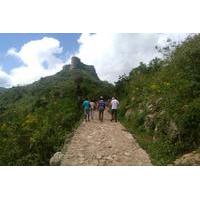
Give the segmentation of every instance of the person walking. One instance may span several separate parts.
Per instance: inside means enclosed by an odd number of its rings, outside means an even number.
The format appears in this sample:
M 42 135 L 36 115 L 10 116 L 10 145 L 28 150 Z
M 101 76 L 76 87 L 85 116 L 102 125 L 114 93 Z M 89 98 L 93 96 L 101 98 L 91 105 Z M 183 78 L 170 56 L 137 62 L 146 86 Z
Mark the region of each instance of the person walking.
M 95 107 L 95 103 L 92 99 L 92 101 L 90 101 L 90 114 L 92 121 L 94 118 L 94 113 Z
M 86 122 L 89 121 L 90 121 L 90 114 L 89 116 L 90 112 L 90 103 L 88 99 L 89 98 L 85 98 L 85 100 L 84 100 L 82 105 L 84 110 L 84 118 Z
M 103 122 L 103 118 L 105 107 L 105 103 L 102 96 L 101 96 L 99 101 L 98 104 L 99 115 L 99 119 L 102 123 Z
M 114 97 L 112 97 L 111 106 L 111 114 L 112 116 L 111 121 L 115 120 L 116 123 L 117 121 L 117 110 L 119 105 L 119 101 Z

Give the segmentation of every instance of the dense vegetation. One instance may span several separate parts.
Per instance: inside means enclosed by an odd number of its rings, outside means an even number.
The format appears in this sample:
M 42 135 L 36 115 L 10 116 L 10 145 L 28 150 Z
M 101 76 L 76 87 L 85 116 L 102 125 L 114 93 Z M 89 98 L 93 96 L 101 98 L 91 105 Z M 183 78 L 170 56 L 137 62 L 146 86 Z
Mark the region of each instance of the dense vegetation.
M 198 148 L 200 144 L 200 34 L 187 38 L 182 44 L 169 43 L 169 46 L 158 50 L 163 53 L 163 59 L 155 58 L 147 65 L 142 63 L 136 68 L 134 68 L 128 76 L 124 75 L 116 83 L 115 92 L 120 101 L 120 118 L 123 123 L 136 137 L 141 146 L 150 154 L 153 164 L 160 165 L 165 165 L 173 162 L 178 156 L 190 151 Z M 114 92 L 114 86 L 104 81 L 100 81 L 93 66 L 89 66 L 81 63 L 75 68 L 71 69 L 69 65 L 64 66 L 62 71 L 53 76 L 44 78 L 30 85 L 8 89 L 0 88 L 0 165 L 48 165 L 50 157 L 54 153 L 62 148 L 64 142 L 71 139 L 72 134 L 72 130 L 80 120 L 82 116 L 81 103 L 84 97 L 97 98 L 102 94 L 107 100 Z
M 101 95 L 111 94 L 113 91 L 113 86 L 109 83 L 100 81 L 96 74 L 93 66 L 84 65 L 82 62 L 80 68 L 70 69 L 69 65 L 63 67 L 62 71 L 53 76 L 44 78 L 30 85 L 18 87 L 14 87 L 3 92 L 0 96 L 0 165 L 48 165 L 50 157 L 54 153 L 62 148 L 63 143 L 71 138 L 73 127 L 78 123 L 82 116 L 82 111 L 80 107 L 82 100 L 86 95 L 90 98 L 97 97 L 97 98 Z
M 116 84 L 116 91 L 121 101 L 120 113 L 121 119 L 126 127 L 135 134 L 139 143 L 151 156 L 153 163 L 157 165 L 165 165 L 170 163 L 178 156 L 188 151 L 198 148 L 200 144 L 200 35 L 196 35 L 188 38 L 181 44 L 175 45 L 171 43 L 167 47 L 160 49 L 165 57 L 162 59 L 155 58 L 147 65 L 140 63 L 140 65 L 132 70 L 129 76 L 122 76 Z

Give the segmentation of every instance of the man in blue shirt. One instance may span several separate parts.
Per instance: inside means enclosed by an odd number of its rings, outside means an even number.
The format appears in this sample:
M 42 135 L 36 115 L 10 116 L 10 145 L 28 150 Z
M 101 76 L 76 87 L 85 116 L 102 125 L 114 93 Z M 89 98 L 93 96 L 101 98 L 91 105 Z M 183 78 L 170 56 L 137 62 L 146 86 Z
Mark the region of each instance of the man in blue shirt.
M 89 98 L 85 98 L 85 99 L 82 105 L 84 110 L 84 117 L 86 122 L 89 121 L 90 121 L 90 115 L 89 117 L 90 109 L 90 103 L 88 99 Z

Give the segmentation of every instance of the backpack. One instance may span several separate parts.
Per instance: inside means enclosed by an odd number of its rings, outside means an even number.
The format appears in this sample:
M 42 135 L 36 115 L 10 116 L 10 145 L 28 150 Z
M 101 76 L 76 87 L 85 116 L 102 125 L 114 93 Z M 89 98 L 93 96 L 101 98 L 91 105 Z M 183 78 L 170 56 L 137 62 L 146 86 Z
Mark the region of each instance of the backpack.
M 105 108 L 105 102 L 102 100 L 100 100 L 99 103 L 99 111 L 103 111 Z

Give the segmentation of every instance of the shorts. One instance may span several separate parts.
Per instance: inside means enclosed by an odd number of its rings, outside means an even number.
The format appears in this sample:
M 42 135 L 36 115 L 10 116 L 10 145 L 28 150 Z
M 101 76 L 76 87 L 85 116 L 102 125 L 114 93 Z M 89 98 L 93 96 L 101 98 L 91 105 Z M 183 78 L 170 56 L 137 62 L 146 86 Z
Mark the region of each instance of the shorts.
M 90 110 L 88 109 L 84 109 L 84 113 L 85 115 L 89 115 Z
M 99 112 L 103 112 L 104 110 L 104 108 L 99 108 Z

